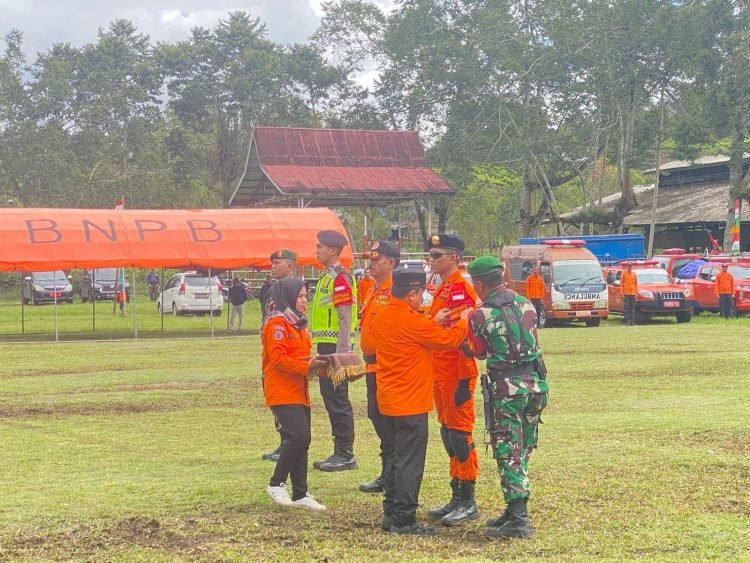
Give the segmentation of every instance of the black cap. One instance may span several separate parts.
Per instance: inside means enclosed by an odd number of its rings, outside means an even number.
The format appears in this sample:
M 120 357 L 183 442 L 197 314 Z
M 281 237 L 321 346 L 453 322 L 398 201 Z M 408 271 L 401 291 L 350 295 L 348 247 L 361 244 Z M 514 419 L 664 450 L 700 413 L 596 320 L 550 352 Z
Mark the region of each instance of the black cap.
M 456 252 L 463 252 L 465 248 L 464 240 L 459 235 L 445 234 L 434 234 L 427 241 L 427 250 L 434 248 L 439 248 L 458 251 Z
M 331 230 L 324 230 L 317 233 L 316 238 L 324 245 L 335 248 L 342 248 L 348 245 L 347 238 L 339 232 Z
M 721 267 L 724 268 L 728 268 L 728 264 L 726 263 L 722 263 Z
M 379 256 L 384 256 L 396 259 L 400 259 L 400 250 L 397 244 L 391 241 L 373 241 L 369 253 L 369 258 L 376 258 Z
M 424 288 L 426 284 L 426 274 L 423 270 L 417 269 L 398 268 L 393 273 L 393 286 L 398 287 L 412 289 L 417 289 Z

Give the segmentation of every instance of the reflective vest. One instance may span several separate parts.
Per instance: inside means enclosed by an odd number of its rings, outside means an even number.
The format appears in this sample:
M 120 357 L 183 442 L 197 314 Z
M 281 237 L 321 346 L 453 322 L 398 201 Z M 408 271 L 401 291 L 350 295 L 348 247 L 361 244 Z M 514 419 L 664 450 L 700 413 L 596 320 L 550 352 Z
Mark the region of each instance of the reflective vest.
M 357 292 L 356 285 L 350 275 L 338 266 L 327 271 L 318 281 L 312 303 L 310 328 L 313 345 L 320 343 L 337 343 L 339 335 L 339 319 L 333 299 L 335 278 L 332 276 L 332 272 L 337 276 L 342 273 L 348 278 L 352 293 L 352 309 L 350 334 L 355 333 L 357 320 Z

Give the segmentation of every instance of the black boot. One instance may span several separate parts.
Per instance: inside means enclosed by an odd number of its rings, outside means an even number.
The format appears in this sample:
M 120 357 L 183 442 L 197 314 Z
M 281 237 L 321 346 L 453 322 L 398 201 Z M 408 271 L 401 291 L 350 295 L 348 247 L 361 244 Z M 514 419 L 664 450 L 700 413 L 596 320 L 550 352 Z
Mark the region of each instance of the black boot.
M 341 442 L 337 450 L 332 459 L 323 463 L 319 467 L 319 469 L 324 472 L 331 472 L 357 469 L 357 464 L 353 454 L 353 441 L 349 441 L 347 442 Z
M 262 455 L 262 459 L 264 460 L 268 460 L 274 462 L 274 463 L 279 461 L 278 460 L 280 455 L 281 448 L 283 444 L 280 444 L 273 452 L 263 453 Z
M 381 473 L 373 482 L 369 483 L 363 483 L 359 485 L 359 490 L 364 493 L 384 493 L 384 477 L 385 463 L 381 458 Z
M 321 465 L 329 462 L 335 458 L 338 454 L 339 446 L 338 442 L 334 438 L 334 449 L 332 454 L 323 460 L 317 460 L 313 461 L 313 469 L 320 469 Z
M 457 525 L 480 517 L 480 513 L 477 508 L 475 500 L 475 481 L 459 481 L 460 497 L 460 501 L 455 509 L 441 519 L 441 523 L 448 526 Z
M 487 520 L 487 527 L 498 527 L 504 524 L 508 520 L 510 516 L 507 507 L 506 508 L 502 515 L 496 518 Z
M 509 503 L 507 508 L 508 518 L 504 523 L 496 527 L 488 527 L 485 536 L 493 538 L 527 538 L 532 535 L 532 531 L 527 512 L 527 498 Z
M 428 511 L 428 516 L 435 519 L 441 519 L 455 509 L 458 505 L 461 499 L 460 494 L 459 480 L 454 477 L 451 481 L 452 497 L 450 501 L 443 506 Z

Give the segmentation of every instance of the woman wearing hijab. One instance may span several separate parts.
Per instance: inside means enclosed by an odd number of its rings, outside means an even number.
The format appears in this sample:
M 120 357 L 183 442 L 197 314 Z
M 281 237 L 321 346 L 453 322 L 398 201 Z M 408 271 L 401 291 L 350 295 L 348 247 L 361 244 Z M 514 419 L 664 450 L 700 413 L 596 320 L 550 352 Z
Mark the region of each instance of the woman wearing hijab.
M 282 442 L 279 458 L 267 489 L 269 495 L 277 504 L 321 511 L 327 509 L 309 494 L 307 487 L 308 450 L 311 439 L 310 402 L 307 379 L 308 368 L 316 363 L 316 359 L 310 360 L 311 343 L 306 327 L 307 292 L 303 281 L 295 278 L 284 278 L 273 284 L 270 297 L 275 307 L 265 323 L 262 331 L 264 387 L 265 403 L 271 408 L 279 423 Z M 285 487 L 287 478 L 291 479 L 292 493 L 291 498 Z

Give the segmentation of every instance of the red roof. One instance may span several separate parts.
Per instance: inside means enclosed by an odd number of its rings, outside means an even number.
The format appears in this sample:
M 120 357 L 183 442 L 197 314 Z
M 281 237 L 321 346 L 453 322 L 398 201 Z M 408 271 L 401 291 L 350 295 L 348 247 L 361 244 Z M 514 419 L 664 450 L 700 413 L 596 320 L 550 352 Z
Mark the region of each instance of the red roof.
M 253 132 L 246 171 L 230 202 L 231 206 L 246 206 L 260 203 L 283 202 L 296 205 L 299 197 L 316 205 L 351 205 L 385 203 L 434 195 L 452 195 L 455 191 L 429 167 L 422 144 L 415 131 L 382 131 L 256 127 Z

